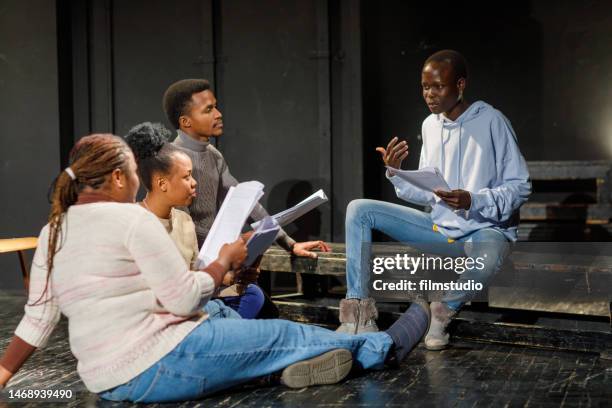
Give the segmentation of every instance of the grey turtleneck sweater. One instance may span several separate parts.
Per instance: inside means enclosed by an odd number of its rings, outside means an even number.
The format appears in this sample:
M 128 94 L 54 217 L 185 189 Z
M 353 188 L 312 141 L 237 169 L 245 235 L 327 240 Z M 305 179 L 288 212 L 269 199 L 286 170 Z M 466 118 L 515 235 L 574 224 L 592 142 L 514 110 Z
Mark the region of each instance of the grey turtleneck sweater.
M 208 142 L 198 141 L 179 130 L 178 135 L 172 143 L 183 151 L 191 158 L 193 165 L 193 176 L 197 183 L 196 190 L 197 196 L 186 210 L 191 216 L 195 224 L 198 243 L 201 247 L 210 229 L 220 207 L 230 187 L 239 183 L 231 174 L 224 158 L 220 152 Z M 277 238 L 277 243 L 287 250 L 296 242 L 281 229 Z M 269 214 L 258 202 L 251 214 L 251 219 L 258 221 Z

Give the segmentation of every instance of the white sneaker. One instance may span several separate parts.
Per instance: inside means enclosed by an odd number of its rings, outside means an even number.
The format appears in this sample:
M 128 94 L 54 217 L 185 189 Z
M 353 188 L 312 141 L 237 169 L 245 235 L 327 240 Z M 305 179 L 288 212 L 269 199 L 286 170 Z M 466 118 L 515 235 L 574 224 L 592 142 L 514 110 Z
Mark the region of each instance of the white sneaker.
M 431 314 L 431 321 L 429 329 L 425 337 L 425 347 L 429 350 L 442 350 L 448 346 L 450 337 L 447 331 L 447 329 L 452 317 L 457 313 L 446 306 L 446 303 L 438 302 L 431 302 L 430 306 Z

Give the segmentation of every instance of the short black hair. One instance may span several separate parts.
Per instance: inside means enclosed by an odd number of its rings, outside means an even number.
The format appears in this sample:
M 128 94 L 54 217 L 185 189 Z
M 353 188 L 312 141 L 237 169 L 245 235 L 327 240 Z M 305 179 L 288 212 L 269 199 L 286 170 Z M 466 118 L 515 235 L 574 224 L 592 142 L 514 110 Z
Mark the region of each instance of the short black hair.
M 211 88 L 209 81 L 204 79 L 185 79 L 176 82 L 169 86 L 165 92 L 163 98 L 163 108 L 169 121 L 175 129 L 179 129 L 179 120 L 180 116 L 184 115 L 186 110 L 191 102 L 191 98 L 193 94 L 212 89 Z
M 436 62 L 438 63 L 445 62 L 449 64 L 452 68 L 455 75 L 455 81 L 461 78 L 468 79 L 468 65 L 466 60 L 463 55 L 458 52 L 454 50 L 446 49 L 437 52 L 428 57 L 424 64 L 424 66 L 432 62 Z
M 145 122 L 135 126 L 129 131 L 125 137 L 127 143 L 133 151 L 138 167 L 138 174 L 143 184 L 148 191 L 151 191 L 153 174 L 157 172 L 164 174 L 169 174 L 172 166 L 172 154 L 180 150 L 169 142 L 172 133 L 160 123 Z

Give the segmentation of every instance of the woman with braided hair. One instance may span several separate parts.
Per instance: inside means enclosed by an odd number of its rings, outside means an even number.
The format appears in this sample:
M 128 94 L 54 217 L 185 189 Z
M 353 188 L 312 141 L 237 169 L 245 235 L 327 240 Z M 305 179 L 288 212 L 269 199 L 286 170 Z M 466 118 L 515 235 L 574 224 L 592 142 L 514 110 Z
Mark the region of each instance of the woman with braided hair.
M 246 255 L 244 242 L 239 240 L 222 248 L 218 259 L 205 270 L 189 273 L 170 239 L 154 216 L 142 207 L 133 204 L 139 185 L 133 153 L 121 138 L 108 134 L 96 134 L 80 139 L 70 154 L 70 165 L 54 181 L 51 209 L 47 225 L 42 229 L 32 266 L 28 300 L 24 317 L 17 328 L 13 339 L 0 363 L 0 385 L 4 385 L 36 349 L 45 345 L 62 312 L 70 319 L 70 347 L 79 361 L 78 370 L 84 382 L 93 391 L 108 388 L 130 379 L 172 349 L 207 316 L 200 308 L 211 296 L 227 271 L 240 265 Z
M 428 321 L 428 304 L 414 304 L 385 332 L 350 335 L 283 320 L 232 319 L 209 316 L 205 306 L 229 270 L 239 268 L 247 255 L 243 239 L 222 247 L 218 259 L 202 270 L 190 271 L 170 237 L 154 214 L 134 202 L 139 185 L 134 157 L 126 143 L 118 137 L 106 134 L 88 136 L 78 141 L 70 155 L 70 165 L 56 178 L 49 223 L 42 229 L 32 266 L 28 302 L 14 337 L 0 361 L 0 389 L 4 386 L 35 349 L 45 346 L 62 313 L 68 318 L 70 347 L 78 362 L 77 370 L 86 387 L 105 399 L 115 401 L 160 402 L 192 400 L 282 370 L 281 379 L 285 385 L 296 388 L 339 382 L 349 373 L 354 358 L 361 368 L 381 369 L 387 361 L 400 362 L 425 333 Z

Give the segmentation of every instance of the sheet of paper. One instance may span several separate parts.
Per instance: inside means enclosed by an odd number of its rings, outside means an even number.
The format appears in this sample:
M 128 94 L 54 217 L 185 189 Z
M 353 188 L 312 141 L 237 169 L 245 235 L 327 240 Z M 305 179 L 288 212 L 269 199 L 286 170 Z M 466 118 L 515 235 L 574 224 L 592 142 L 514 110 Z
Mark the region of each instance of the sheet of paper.
M 280 227 L 274 218 L 268 216 L 261 220 L 258 226 L 254 231 L 247 243 L 247 247 L 248 253 L 247 258 L 244 264 L 250 266 L 254 263 L 258 256 L 262 255 L 275 241 L 279 231 Z
M 438 168 L 431 167 L 427 167 L 417 170 L 412 171 L 395 169 L 388 166 L 386 167 L 393 173 L 404 180 L 424 190 L 432 192 L 436 190 L 450 191 L 451 190 Z
M 256 181 L 251 181 L 242 183 L 230 188 L 213 223 L 205 241 L 202 246 L 195 267 L 200 269 L 206 266 L 216 259 L 222 246 L 227 243 L 233 242 L 238 238 L 247 219 L 253 210 L 256 204 L 263 195 L 263 184 Z
M 321 189 L 292 207 L 276 214 L 272 216 L 281 227 L 287 225 L 322 204 L 329 200 L 322 189 Z M 259 225 L 261 221 L 259 221 L 250 225 L 255 229 Z

